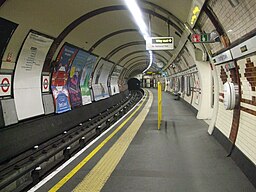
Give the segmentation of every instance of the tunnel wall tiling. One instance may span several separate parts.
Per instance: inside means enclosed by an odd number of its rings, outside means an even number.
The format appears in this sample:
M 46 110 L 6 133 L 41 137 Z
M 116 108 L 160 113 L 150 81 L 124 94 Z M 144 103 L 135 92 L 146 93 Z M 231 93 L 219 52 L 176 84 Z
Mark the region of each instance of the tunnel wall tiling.
M 219 90 L 219 100 L 218 107 L 219 109 L 217 117 L 216 126 L 227 138 L 229 138 L 233 117 L 233 111 L 225 110 L 223 102 L 224 93 L 223 92 L 223 85 L 226 81 L 231 82 L 233 81 L 231 80 L 229 72 L 228 72 L 225 71 L 225 64 L 221 65 L 216 66 L 217 74 L 218 74 Z
M 256 28 L 255 17 L 256 19 L 256 1 L 251 0 L 247 0 L 239 1 L 238 6 L 232 7 L 229 1 L 217 0 L 210 0 L 208 4 L 212 9 L 227 35 L 231 43 L 235 41 L 252 31 Z M 199 24 L 203 32 L 209 33 L 215 30 L 215 29 L 209 18 L 207 17 L 205 13 L 203 13 L 199 20 Z M 209 44 L 210 49 L 213 54 L 225 47 L 220 43 L 215 43 L 213 44 Z
M 256 79 L 256 55 L 253 55 L 237 61 L 239 67 L 239 71 L 241 80 L 242 95 L 241 102 L 241 112 L 239 128 L 236 143 L 237 147 L 251 160 L 256 164 L 256 131 L 255 127 L 256 123 L 256 99 L 255 101 L 256 95 L 255 85 Z
M 239 5 L 235 7 L 232 7 L 230 3 L 228 1 L 218 0 L 211 0 L 209 3 L 219 20 L 227 34 L 231 42 L 231 43 L 255 29 L 256 27 L 255 18 L 256 20 L 256 1 L 252 0 L 247 0 L 239 1 Z
M 217 71 L 219 84 L 219 101 L 217 119 L 216 125 L 217 129 L 221 131 L 229 141 L 235 145 L 248 159 L 255 164 L 255 157 L 256 133 L 255 127 L 256 119 L 256 104 L 255 100 L 256 92 L 255 88 L 256 74 L 255 66 L 256 58 L 255 53 L 247 56 L 243 56 L 235 60 L 223 63 L 215 66 Z M 223 99 L 224 95 L 223 90 L 223 84 L 226 82 L 240 83 L 241 91 L 240 106 L 238 106 L 233 110 L 225 110 L 223 103 Z M 237 62 L 237 68 L 231 68 L 227 67 L 234 64 L 234 67 Z M 238 70 L 238 75 L 236 75 L 236 70 Z M 235 59 L 238 56 L 234 54 Z

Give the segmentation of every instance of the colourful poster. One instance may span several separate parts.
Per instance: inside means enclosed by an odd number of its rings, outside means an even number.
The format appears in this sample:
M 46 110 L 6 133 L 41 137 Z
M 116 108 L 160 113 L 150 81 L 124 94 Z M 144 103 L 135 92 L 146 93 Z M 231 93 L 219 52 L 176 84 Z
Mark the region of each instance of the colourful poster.
M 97 59 L 97 57 L 93 55 L 88 55 L 86 62 L 82 70 L 81 75 L 80 82 L 80 86 L 82 98 L 82 104 L 84 105 L 92 102 L 91 91 L 89 86 L 90 86 L 92 70 L 93 70 Z
M 96 101 L 110 97 L 109 96 L 109 94 L 107 82 L 110 74 L 110 72 L 114 64 L 105 60 L 101 59 L 98 64 L 94 72 L 92 85 L 94 96 L 95 101 Z
M 15 105 L 17 114 L 19 120 L 21 120 L 44 114 L 44 109 L 42 100 L 41 83 L 41 74 L 45 59 L 48 51 L 53 41 L 53 39 L 46 37 L 35 32 L 29 32 L 28 36 L 27 36 L 20 52 L 15 70 L 13 88 Z M 8 81 L 3 79 L 2 84 L 4 84 L 3 90 L 11 90 L 7 89 Z
M 53 94 L 55 105 L 56 114 L 57 113 L 62 113 L 71 110 L 70 98 L 69 96 L 67 83 L 70 71 L 70 66 L 76 55 L 78 51 L 78 49 L 64 45 L 61 50 L 58 56 L 52 76 L 52 80 L 51 87 Z
M 52 85 L 51 88 L 53 93 L 54 101 L 55 101 L 56 113 L 62 113 L 70 110 L 71 109 L 70 105 L 69 96 L 68 90 L 66 85 L 64 86 L 56 86 Z
M 80 50 L 79 50 L 74 60 L 70 69 L 69 77 L 67 83 L 68 90 L 71 104 L 72 108 L 74 108 L 82 105 L 82 96 L 80 86 L 80 81 L 82 74 L 82 72 L 85 67 L 87 59 L 89 56 L 89 54 L 84 51 Z

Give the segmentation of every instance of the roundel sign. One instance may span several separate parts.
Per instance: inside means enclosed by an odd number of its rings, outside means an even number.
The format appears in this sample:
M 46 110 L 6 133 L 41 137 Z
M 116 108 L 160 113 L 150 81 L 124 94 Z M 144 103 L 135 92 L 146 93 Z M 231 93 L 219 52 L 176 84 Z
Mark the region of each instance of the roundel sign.
M 7 96 L 11 95 L 11 75 L 6 75 L 0 74 L 0 96 Z
M 49 92 L 49 76 L 43 76 L 42 81 L 42 92 Z

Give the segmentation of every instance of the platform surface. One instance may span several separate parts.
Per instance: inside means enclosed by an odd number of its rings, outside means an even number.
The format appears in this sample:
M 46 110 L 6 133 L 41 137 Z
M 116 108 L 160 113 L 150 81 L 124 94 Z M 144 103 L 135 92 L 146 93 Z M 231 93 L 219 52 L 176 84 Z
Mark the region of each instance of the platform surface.
M 208 126 L 204 121 L 196 119 L 195 114 L 180 101 L 174 100 L 173 96 L 167 93 L 163 92 L 163 121 L 160 132 L 157 128 L 157 90 L 150 89 L 154 96 L 153 104 L 147 117 L 127 151 L 108 181 L 102 191 L 105 192 L 191 192 L 255 192 L 255 189 L 231 158 L 226 157 L 227 153 L 214 137 L 208 135 L 207 131 Z
M 227 154 L 223 147 L 211 136 L 207 133 L 208 126 L 203 120 L 197 120 L 194 113 L 182 102 L 178 100 L 174 100 L 174 97 L 168 93 L 163 92 L 163 120 L 160 131 L 157 128 L 157 90 L 151 89 L 153 101 L 145 101 L 146 105 L 141 108 L 124 126 L 111 140 L 107 143 L 78 171 L 58 188 L 58 184 L 62 178 L 72 172 L 79 162 L 88 157 L 98 146 L 105 138 L 101 139 L 74 161 L 64 170 L 59 173 L 37 191 L 75 191 L 91 192 L 95 191 L 112 192 L 255 192 L 256 190 L 246 177 Z M 113 133 L 112 130 L 106 137 Z

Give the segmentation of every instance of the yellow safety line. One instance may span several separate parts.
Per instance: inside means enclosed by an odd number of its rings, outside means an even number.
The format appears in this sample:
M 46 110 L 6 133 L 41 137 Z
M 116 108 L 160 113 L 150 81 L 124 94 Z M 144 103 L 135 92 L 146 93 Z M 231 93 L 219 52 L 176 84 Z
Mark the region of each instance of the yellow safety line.
M 121 129 L 136 113 L 142 106 L 145 101 L 144 99 L 143 101 L 139 106 L 124 122 L 114 131 L 103 141 L 87 156 L 75 167 L 63 178 L 55 185 L 48 191 L 50 192 L 55 192 L 58 190 L 68 181 L 86 164 L 103 146 Z
M 99 192 L 103 187 L 114 170 L 126 151 L 145 119 L 149 111 L 149 109 L 152 103 L 153 97 L 151 92 L 150 95 L 149 99 L 144 108 L 132 123 L 122 135 L 116 142 L 94 167 L 83 180 L 74 190 L 74 192 L 83 192 L 87 191 L 94 192 Z

